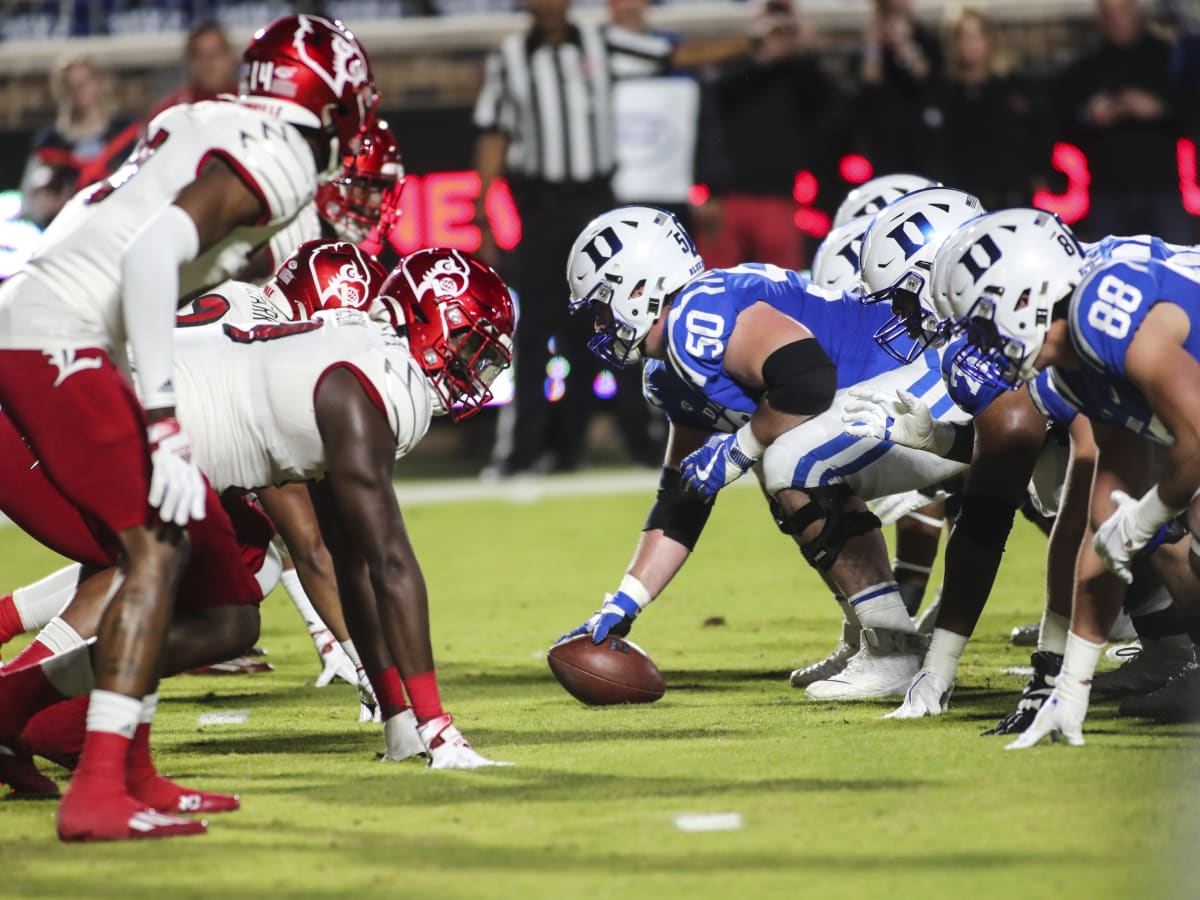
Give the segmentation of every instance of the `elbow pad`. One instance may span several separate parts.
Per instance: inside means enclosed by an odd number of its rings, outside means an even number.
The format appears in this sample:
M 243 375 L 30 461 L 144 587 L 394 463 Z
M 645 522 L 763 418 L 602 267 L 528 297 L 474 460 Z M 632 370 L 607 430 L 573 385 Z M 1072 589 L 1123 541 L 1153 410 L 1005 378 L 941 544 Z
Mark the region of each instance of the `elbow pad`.
M 763 363 L 762 373 L 766 388 L 764 395 L 772 408 L 780 412 L 798 415 L 816 415 L 830 408 L 837 389 L 837 371 L 834 363 L 815 339 L 808 338 L 785 345 L 774 351 Z
M 702 499 L 699 494 L 684 489 L 680 472 L 672 469 L 664 468 L 655 502 L 643 527 L 643 531 L 662 529 L 665 536 L 685 546 L 689 551 L 693 550 L 712 510 L 712 504 Z

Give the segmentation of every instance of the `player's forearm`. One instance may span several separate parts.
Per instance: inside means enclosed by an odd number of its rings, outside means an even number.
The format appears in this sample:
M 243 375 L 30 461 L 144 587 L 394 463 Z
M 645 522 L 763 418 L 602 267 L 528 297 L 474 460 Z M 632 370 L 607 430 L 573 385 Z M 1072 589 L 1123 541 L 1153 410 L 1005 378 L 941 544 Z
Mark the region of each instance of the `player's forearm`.
M 1081 545 L 1076 576 L 1076 588 L 1073 599 L 1070 631 L 1087 640 L 1098 643 L 1105 643 L 1110 630 L 1118 615 L 1124 596 L 1125 586 L 1118 576 L 1108 571 L 1093 547 L 1091 540 L 1087 539 Z
M 665 536 L 662 530 L 655 529 L 642 532 L 634 557 L 626 571 L 644 586 L 652 599 L 662 593 L 673 578 L 681 569 L 690 555 L 689 548 L 675 540 Z
M 1193 433 L 1185 435 L 1176 435 L 1176 440 L 1157 486 L 1157 492 L 1165 507 L 1176 512 L 1181 511 L 1187 507 L 1200 486 L 1200 436 Z
M 179 289 L 179 265 L 195 257 L 199 248 L 198 232 L 190 216 L 177 206 L 169 205 L 148 222 L 134 238 L 123 257 L 122 266 L 123 317 L 127 337 L 132 348 L 143 405 L 148 411 L 173 409 L 175 402 L 173 379 L 173 336 Z

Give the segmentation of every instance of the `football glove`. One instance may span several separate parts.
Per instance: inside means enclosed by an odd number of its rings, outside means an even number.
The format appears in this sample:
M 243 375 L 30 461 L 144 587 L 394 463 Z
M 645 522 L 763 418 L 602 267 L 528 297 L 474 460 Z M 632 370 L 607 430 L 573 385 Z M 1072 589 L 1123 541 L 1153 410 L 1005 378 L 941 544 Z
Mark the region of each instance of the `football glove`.
M 149 505 L 158 511 L 162 521 L 184 527 L 188 521 L 204 519 L 208 485 L 192 458 L 192 447 L 175 416 L 158 420 L 147 427 L 147 433 L 152 469 L 151 483 L 148 498 Z
M 915 395 L 901 389 L 897 389 L 895 400 L 885 392 L 864 386 L 849 389 L 850 398 L 843 408 L 842 417 L 845 433 L 857 437 L 868 437 L 944 456 L 954 444 L 956 431 L 953 425 L 934 419 L 929 407 Z
M 615 594 L 606 594 L 602 607 L 580 626 L 575 629 L 560 636 L 556 644 L 582 634 L 590 634 L 594 644 L 602 644 L 610 634 L 621 637 L 628 635 L 634 620 L 642 609 L 635 600 L 623 591 L 619 591 Z
M 685 487 L 708 499 L 714 498 L 720 489 L 738 479 L 761 459 L 765 448 L 746 425 L 733 434 L 716 434 L 710 437 L 703 446 L 685 458 L 681 466 L 681 477 Z
M 889 719 L 906 719 L 940 715 L 948 708 L 948 700 L 953 687 L 947 685 L 940 675 L 922 668 L 914 677 L 901 706 L 883 717 Z
M 1061 655 L 1048 651 L 1035 651 L 1030 658 L 1033 670 L 1024 689 L 1015 711 L 1002 718 L 996 725 L 982 733 L 983 736 L 1021 734 L 1031 726 L 1041 708 L 1053 691 L 1056 677 L 1060 672 L 1063 659 Z
M 357 677 L 357 686 L 360 704 L 359 717 L 359 723 L 381 722 L 381 709 L 373 687 L 364 669 L 359 667 L 356 671 Z
M 357 686 L 358 680 L 355 665 L 339 644 L 330 629 L 324 628 L 310 634 L 321 660 L 322 670 L 315 682 L 314 686 L 319 688 L 327 686 L 337 678 L 341 678 L 346 683 Z
M 1161 526 L 1175 517 L 1179 511 L 1167 507 L 1162 501 L 1156 488 L 1152 488 L 1140 500 L 1135 500 L 1123 491 L 1115 490 L 1110 494 L 1118 509 L 1097 529 L 1093 541 L 1094 548 L 1107 567 L 1127 584 L 1132 583 L 1131 561 L 1135 554 L 1154 539 Z

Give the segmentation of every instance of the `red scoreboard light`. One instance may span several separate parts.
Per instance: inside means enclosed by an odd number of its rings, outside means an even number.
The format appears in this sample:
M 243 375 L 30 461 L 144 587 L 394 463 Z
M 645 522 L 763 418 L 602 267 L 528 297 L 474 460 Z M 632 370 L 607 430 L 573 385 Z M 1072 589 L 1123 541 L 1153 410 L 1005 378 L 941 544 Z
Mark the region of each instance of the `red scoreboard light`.
M 407 176 L 401 199 L 402 214 L 391 237 L 391 245 L 401 255 L 426 247 L 445 247 L 473 252 L 478 249 L 481 239 L 480 229 L 474 223 L 475 204 L 482 183 L 475 171 L 456 171 Z M 498 180 L 489 189 L 485 209 L 498 245 L 503 250 L 513 250 L 521 239 L 521 224 L 506 181 Z

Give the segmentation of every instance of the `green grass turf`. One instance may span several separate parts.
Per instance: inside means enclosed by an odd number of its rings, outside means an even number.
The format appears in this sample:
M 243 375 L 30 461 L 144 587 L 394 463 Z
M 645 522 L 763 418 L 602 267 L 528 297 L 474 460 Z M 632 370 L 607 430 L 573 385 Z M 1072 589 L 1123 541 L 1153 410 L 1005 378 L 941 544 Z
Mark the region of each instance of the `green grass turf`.
M 353 690 L 308 688 L 317 671 L 311 644 L 281 590 L 265 602 L 263 639 L 277 671 L 256 677 L 179 677 L 165 683 L 156 732 L 160 768 L 193 785 L 242 793 L 243 811 L 211 818 L 208 836 L 165 843 L 63 846 L 53 836 L 53 803 L 0 803 L 0 896 L 23 897 L 756 897 L 1196 897 L 1196 880 L 1181 884 L 1178 863 L 1200 846 L 1195 809 L 1200 781 L 1190 760 L 1196 729 L 1157 728 L 1114 718 L 1111 703 L 1094 709 L 1085 749 L 1049 746 L 1014 754 L 978 732 L 1012 707 L 1021 682 L 1000 668 L 1027 663 L 1027 654 L 1007 644 L 1008 631 L 1038 614 L 1044 539 L 1022 522 L 1013 536 L 995 596 L 966 655 L 951 713 L 936 720 L 881 722 L 890 705 L 812 705 L 785 683 L 788 669 L 826 654 L 835 638 L 837 609 L 788 542 L 775 531 L 755 490 L 725 495 L 692 563 L 634 632 L 667 675 L 668 693 L 652 707 L 585 709 L 558 688 L 540 655 L 552 638 L 582 620 L 620 579 L 648 501 L 632 495 L 412 509 L 407 520 L 429 581 L 435 640 L 445 702 L 477 749 L 518 766 L 481 772 L 430 772 L 415 763 L 386 765 L 374 759 L 382 744 L 375 727 L 358 725 Z M 0 587 L 7 589 L 51 571 L 55 559 L 11 528 L 0 531 Z M 746 826 L 732 833 L 683 833 L 672 824 L 677 813 L 739 812 Z M 197 726 L 201 712 L 249 709 L 245 725 Z

